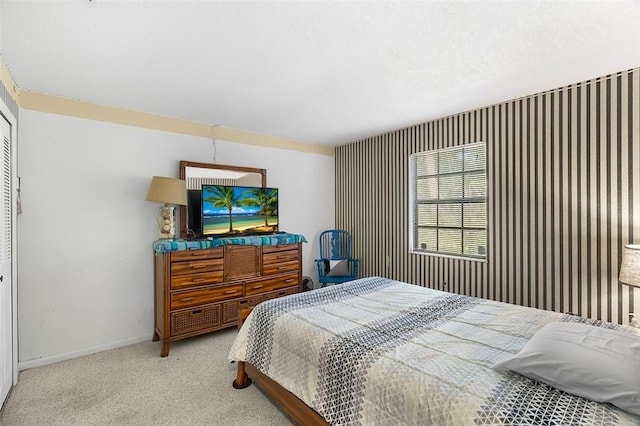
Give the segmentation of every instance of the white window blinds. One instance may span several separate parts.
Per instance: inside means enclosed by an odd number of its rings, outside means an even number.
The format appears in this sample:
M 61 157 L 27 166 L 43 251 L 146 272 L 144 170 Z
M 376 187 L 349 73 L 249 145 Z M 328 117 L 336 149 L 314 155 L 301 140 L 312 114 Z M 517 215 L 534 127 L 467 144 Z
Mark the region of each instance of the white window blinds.
M 486 146 L 483 142 L 446 149 L 417 153 L 410 156 L 410 175 L 411 250 L 417 252 L 435 253 L 483 259 L 486 258 L 487 210 Z

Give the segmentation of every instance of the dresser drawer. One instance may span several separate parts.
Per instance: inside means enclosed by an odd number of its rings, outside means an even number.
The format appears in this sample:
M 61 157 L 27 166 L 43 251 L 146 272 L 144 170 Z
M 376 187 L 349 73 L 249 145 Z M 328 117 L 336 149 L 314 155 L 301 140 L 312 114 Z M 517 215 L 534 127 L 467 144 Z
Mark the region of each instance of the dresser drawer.
M 242 284 L 214 287 L 208 287 L 190 291 L 171 292 L 171 303 L 170 305 L 172 310 L 190 307 L 229 299 L 242 297 L 243 289 Z
M 222 246 L 217 248 L 202 249 L 192 250 L 182 250 L 171 252 L 171 262 L 176 262 L 194 260 L 208 259 L 217 258 L 223 258 L 224 251 Z
M 293 250 L 298 250 L 298 244 L 289 244 L 287 245 L 266 245 L 262 247 L 262 250 L 263 254 L 267 253 L 271 253 L 284 251 Z
M 293 287 L 289 287 L 274 291 L 269 292 L 264 294 L 263 297 L 265 301 L 297 293 L 299 292 L 299 288 L 297 286 Z
M 179 289 L 199 285 L 203 285 L 221 283 L 223 280 L 223 272 L 221 271 L 196 274 L 185 275 L 171 276 L 171 289 Z
M 299 258 L 299 250 L 286 250 L 284 251 L 275 252 L 267 253 L 263 253 L 263 265 L 268 265 L 280 263 L 290 261 L 297 261 Z
M 272 264 L 267 265 L 263 265 L 263 275 L 271 275 L 280 273 L 293 271 L 297 271 L 300 263 L 296 260 L 293 261 L 283 262 Z
M 220 319 L 220 305 L 210 305 L 204 307 L 192 310 L 176 312 L 171 314 L 171 331 L 172 335 L 177 335 L 194 332 L 205 329 L 219 326 L 221 322 Z
M 298 285 L 298 276 L 297 272 L 292 274 L 288 274 L 272 278 L 260 280 L 260 281 L 247 282 L 245 289 L 245 296 L 249 296 L 272 291 L 287 287 L 296 286 Z
M 297 245 L 284 245 L 282 246 L 267 246 L 263 247 L 263 264 L 262 269 L 263 275 L 271 275 L 291 271 L 297 271 L 299 267 L 300 252 L 298 249 Z
M 177 262 L 173 261 L 171 264 L 171 276 L 180 275 L 198 273 L 213 271 L 219 271 L 222 275 L 224 261 L 221 257 L 220 259 L 195 260 L 189 261 Z

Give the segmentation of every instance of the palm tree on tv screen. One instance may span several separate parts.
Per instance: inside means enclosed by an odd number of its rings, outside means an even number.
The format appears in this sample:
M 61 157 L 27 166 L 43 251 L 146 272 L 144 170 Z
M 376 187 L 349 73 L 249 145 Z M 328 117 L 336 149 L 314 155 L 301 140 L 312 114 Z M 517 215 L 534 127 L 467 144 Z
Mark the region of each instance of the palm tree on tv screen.
M 247 194 L 251 197 L 246 198 L 241 201 L 242 205 L 261 207 L 257 214 L 264 215 L 264 225 L 268 227 L 268 217 L 270 214 L 275 216 L 277 213 L 277 208 L 278 194 L 277 189 L 257 188 L 253 188 L 242 193 Z
M 232 213 L 233 206 L 239 205 L 242 201 L 242 194 L 236 195 L 233 187 L 227 186 L 213 186 L 210 191 L 212 195 L 209 196 L 204 200 L 211 203 L 213 207 L 218 208 L 222 207 L 227 208 L 229 217 L 229 232 L 233 232 Z

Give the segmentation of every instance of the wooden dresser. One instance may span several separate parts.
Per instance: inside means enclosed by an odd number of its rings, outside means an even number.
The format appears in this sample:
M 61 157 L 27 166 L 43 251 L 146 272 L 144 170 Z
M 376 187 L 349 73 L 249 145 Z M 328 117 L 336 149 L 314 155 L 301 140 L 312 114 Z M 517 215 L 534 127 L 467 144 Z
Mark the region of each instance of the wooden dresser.
M 161 356 L 169 355 L 170 342 L 237 325 L 239 310 L 245 306 L 254 306 L 263 301 L 302 291 L 302 248 L 299 242 L 291 244 L 267 245 L 225 245 L 221 247 L 188 249 L 165 252 L 154 255 L 154 309 L 155 327 L 153 341 L 162 341 Z

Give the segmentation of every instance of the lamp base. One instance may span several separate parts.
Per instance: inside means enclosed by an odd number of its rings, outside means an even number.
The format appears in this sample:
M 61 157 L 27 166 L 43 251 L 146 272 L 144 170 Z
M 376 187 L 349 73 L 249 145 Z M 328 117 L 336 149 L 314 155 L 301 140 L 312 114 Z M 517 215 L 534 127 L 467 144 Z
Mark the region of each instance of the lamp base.
M 175 207 L 169 204 L 165 204 L 160 207 L 159 212 L 157 220 L 159 229 L 159 239 L 175 239 Z

